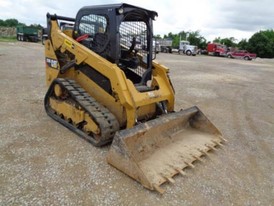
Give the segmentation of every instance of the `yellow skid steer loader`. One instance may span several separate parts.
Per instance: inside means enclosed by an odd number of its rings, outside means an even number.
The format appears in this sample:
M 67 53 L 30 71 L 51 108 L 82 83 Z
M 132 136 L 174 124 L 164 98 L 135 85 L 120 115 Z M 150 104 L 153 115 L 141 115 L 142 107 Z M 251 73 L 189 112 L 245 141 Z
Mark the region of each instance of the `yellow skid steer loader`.
M 168 68 L 153 61 L 155 54 L 153 44 L 153 36 L 152 21 L 158 16 L 156 12 L 127 4 L 113 4 L 100 6 L 89 6 L 81 8 L 75 18 L 47 14 L 47 24 L 48 38 L 45 43 L 46 81 L 49 87 L 44 100 L 45 108 L 48 115 L 78 135 L 96 146 L 102 146 L 108 143 L 113 142 L 106 160 L 112 165 L 141 183 L 146 188 L 160 192 L 164 192 L 160 185 L 167 181 L 174 182 L 172 177 L 177 174 L 184 174 L 184 167 L 193 167 L 192 163 L 211 150 L 215 150 L 217 146 L 221 146 L 224 139 L 219 131 L 196 106 L 178 112 L 174 112 L 174 90 L 170 81 Z

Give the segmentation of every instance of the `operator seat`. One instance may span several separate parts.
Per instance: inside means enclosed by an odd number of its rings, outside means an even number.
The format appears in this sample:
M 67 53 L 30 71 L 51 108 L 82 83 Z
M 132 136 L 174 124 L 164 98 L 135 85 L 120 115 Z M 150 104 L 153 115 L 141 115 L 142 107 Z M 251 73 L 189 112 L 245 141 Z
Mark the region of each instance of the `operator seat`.
M 105 33 L 96 33 L 94 36 L 92 43 L 91 49 L 95 52 L 101 55 L 104 55 L 104 53 L 106 50 L 108 45 L 109 39 L 107 34 Z

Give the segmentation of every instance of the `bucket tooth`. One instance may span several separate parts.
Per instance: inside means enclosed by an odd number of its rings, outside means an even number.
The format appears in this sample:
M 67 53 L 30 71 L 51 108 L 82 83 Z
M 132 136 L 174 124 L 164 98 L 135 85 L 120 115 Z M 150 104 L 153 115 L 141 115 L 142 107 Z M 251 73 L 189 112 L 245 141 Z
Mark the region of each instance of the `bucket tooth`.
M 217 150 L 214 146 L 210 145 L 207 146 L 207 147 L 215 151 Z
M 192 155 L 192 157 L 200 161 L 201 162 L 205 162 L 198 156 Z
M 166 191 L 163 189 L 158 185 L 154 184 L 153 186 L 154 190 L 155 190 L 161 194 L 162 194 Z
M 226 139 L 221 136 L 218 137 L 225 142 L 228 142 Z
M 196 168 L 195 167 L 192 163 L 186 162 L 185 163 L 185 164 L 192 168 Z
M 184 176 L 188 175 L 185 173 L 187 172 L 185 172 L 181 169 L 176 169 L 177 172 Z
M 171 177 L 165 177 L 165 179 L 169 182 L 173 184 L 175 184 L 175 180 Z
M 181 169 L 178 167 L 172 165 L 168 165 L 176 172 L 176 174 L 180 173 L 181 175 L 186 176 L 187 174 L 182 170 L 184 169 Z
M 211 155 L 207 152 L 200 149 L 197 150 L 203 154 L 203 155 L 209 157 L 207 158 L 211 159 L 210 156 Z
M 225 146 L 219 142 L 215 140 L 212 140 L 212 142 L 221 147 Z
M 197 150 L 202 153 L 202 155 L 208 156 L 208 153 L 200 149 Z

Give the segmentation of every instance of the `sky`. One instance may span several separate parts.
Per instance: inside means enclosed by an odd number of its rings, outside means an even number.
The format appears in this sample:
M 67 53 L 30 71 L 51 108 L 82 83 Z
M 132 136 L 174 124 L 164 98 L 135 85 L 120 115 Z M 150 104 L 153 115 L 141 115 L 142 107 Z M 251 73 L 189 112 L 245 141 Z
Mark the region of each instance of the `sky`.
M 154 35 L 160 34 L 162 36 L 170 32 L 176 34 L 182 31 L 197 31 L 209 41 L 213 40 L 217 37 L 225 38 L 234 37 L 239 41 L 242 39 L 249 39 L 255 33 L 261 30 L 274 29 L 274 0 L 137 0 L 124 0 L 123 3 L 127 3 L 158 12 L 158 17 L 154 24 Z M 63 16 L 75 17 L 79 9 L 84 6 L 106 4 L 121 3 L 121 0 L 68 0 L 0 0 L 0 19 L 4 20 L 10 18 L 15 18 L 22 23 L 31 24 L 37 24 L 46 25 L 46 12 Z

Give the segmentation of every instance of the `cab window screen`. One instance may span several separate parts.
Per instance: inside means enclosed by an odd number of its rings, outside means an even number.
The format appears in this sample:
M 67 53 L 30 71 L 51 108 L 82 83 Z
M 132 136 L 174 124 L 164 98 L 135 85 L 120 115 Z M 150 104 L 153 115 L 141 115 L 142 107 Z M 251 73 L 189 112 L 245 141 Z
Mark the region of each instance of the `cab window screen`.
M 92 36 L 94 36 L 95 33 L 105 33 L 106 31 L 107 25 L 107 21 L 106 17 L 101 15 L 89 14 L 90 15 L 86 15 L 81 18 L 79 26 L 79 32 L 81 35 L 85 34 L 89 34 Z

